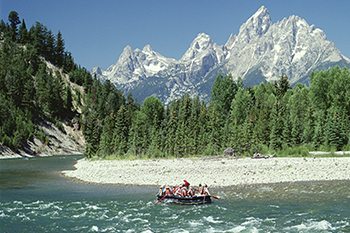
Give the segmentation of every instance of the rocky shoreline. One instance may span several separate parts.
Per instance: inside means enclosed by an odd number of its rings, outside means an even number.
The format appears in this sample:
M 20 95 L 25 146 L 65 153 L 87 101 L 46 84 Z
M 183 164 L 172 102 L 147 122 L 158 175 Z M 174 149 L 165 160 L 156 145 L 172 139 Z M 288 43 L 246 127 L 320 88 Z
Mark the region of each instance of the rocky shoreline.
M 166 159 L 146 160 L 94 160 L 80 159 L 75 165 L 76 170 L 63 171 L 64 176 L 75 178 L 87 182 L 97 183 L 147 185 L 177 184 L 182 183 L 183 179 L 187 179 L 191 183 L 195 185 L 206 183 L 211 186 L 228 186 L 246 184 L 255 184 L 287 182 L 308 181 L 333 180 L 350 180 L 350 157 L 332 158 L 280 158 L 258 159 L 245 158 L 237 159 L 221 157 L 207 158 Z
M 46 121 L 37 126 L 42 129 L 48 140 L 46 144 L 35 138 L 31 141 L 28 141 L 26 146 L 23 149 L 15 151 L 1 144 L 0 145 L 0 159 L 7 159 L 31 157 L 43 157 L 55 155 L 70 154 L 83 154 L 85 145 L 85 141 L 83 136 L 81 130 L 77 130 L 73 127 L 63 123 L 62 124 L 64 131 L 64 133 L 53 124 Z

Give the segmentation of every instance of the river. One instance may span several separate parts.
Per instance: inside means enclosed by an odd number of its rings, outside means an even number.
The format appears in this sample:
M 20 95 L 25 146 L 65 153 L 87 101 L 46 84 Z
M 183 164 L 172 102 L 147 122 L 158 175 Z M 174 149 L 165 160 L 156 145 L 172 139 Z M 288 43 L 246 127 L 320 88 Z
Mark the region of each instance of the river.
M 61 171 L 72 169 L 75 162 L 80 156 L 57 156 L 44 158 L 0 160 L 0 232 L 7 232 L 180 232 L 350 232 L 350 181 L 314 182 L 308 182 L 238 186 L 226 188 L 212 188 L 211 192 L 219 195 L 223 198 L 209 205 L 193 206 L 180 206 L 161 204 L 154 204 L 155 194 L 157 187 L 145 186 L 88 184 L 67 178 L 61 175 Z

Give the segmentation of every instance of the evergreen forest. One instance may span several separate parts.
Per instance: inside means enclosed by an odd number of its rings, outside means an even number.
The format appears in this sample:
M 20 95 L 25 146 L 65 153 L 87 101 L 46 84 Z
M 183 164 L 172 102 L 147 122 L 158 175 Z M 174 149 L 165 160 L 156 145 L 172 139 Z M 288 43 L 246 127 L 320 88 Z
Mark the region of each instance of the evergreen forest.
M 54 33 L 38 22 L 27 30 L 25 20 L 20 20 L 16 11 L 9 14 L 8 22 L 0 21 L 0 143 L 15 150 L 22 148 L 35 137 L 46 142 L 45 134 L 38 129 L 37 124 L 44 120 L 59 122 L 77 119 L 81 125 L 86 142 L 86 157 L 114 158 L 175 157 L 198 155 L 221 155 L 226 147 L 233 147 L 238 154 L 251 155 L 255 152 L 294 155 L 300 154 L 305 155 L 311 150 L 321 150 L 330 151 L 350 149 L 350 71 L 346 68 L 335 67 L 322 71 L 315 71 L 310 77 L 310 85 L 298 84 L 292 88 L 286 76 L 279 77 L 276 82 L 259 84 L 253 87 L 245 87 L 241 79 L 227 75 L 219 75 L 213 85 L 210 102 L 203 102 L 197 97 L 186 95 L 166 106 L 154 96 L 147 97 L 142 104 L 137 104 L 130 93 L 125 95 L 108 81 L 102 82 L 93 77 L 86 69 L 76 64 L 71 54 L 65 50 L 64 39 L 60 32 Z M 58 67 L 61 72 L 53 73 L 48 67 L 48 63 Z M 72 84 L 81 87 L 81 91 L 74 90 Z M 61 74 L 69 74 L 69 83 Z

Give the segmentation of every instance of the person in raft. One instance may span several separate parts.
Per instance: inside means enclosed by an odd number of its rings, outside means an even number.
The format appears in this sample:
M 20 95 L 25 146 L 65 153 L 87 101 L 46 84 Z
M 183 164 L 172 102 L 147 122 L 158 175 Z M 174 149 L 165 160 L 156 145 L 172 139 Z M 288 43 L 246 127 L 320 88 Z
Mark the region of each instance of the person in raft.
M 173 196 L 174 194 L 173 190 L 167 185 L 163 185 L 165 186 L 161 186 L 159 189 L 159 195 L 162 196 Z
M 165 190 L 165 194 L 163 195 L 168 196 L 173 196 L 173 193 L 169 186 L 166 186 Z
M 207 185 L 205 184 L 204 186 L 202 195 L 209 196 L 210 196 L 209 190 Z
M 187 180 L 184 180 L 184 183 L 180 185 L 173 186 L 172 190 L 169 186 L 164 186 L 160 187 L 159 194 L 161 196 L 174 196 L 172 195 L 185 197 L 200 196 L 205 196 L 210 195 L 207 185 L 202 186 L 200 183 L 198 188 L 192 188 Z
M 189 196 L 188 194 L 190 186 L 190 184 L 187 180 L 183 180 L 184 183 L 181 188 L 181 193 L 182 195 L 180 196 Z

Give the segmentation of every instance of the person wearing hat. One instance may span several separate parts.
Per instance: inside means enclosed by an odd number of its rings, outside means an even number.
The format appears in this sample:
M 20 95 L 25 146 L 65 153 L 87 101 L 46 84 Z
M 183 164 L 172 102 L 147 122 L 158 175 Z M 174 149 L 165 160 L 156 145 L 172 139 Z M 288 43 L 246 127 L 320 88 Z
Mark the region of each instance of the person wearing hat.
M 181 187 L 181 196 L 185 197 L 189 195 L 188 194 L 190 184 L 187 180 L 183 180 L 184 183 L 183 184 Z
M 183 180 L 184 184 L 184 185 L 187 189 L 190 185 L 190 184 L 187 180 Z

